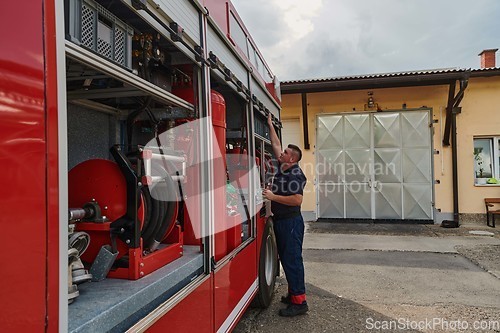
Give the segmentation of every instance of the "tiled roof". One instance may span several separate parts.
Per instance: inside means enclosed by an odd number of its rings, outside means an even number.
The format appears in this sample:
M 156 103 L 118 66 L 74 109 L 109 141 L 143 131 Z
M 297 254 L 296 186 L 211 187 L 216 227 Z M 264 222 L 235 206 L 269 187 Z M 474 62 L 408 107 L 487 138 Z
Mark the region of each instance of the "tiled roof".
M 486 68 L 472 69 L 472 72 L 480 72 L 495 71 L 499 71 L 500 69 L 500 67 L 492 67 L 490 68 Z
M 468 70 L 472 73 L 476 73 L 492 71 L 499 71 L 500 67 L 493 67 L 495 68 L 475 69 L 450 68 L 427 70 L 421 70 L 409 71 L 397 72 L 383 73 L 367 74 L 346 76 L 342 76 L 325 78 L 307 79 L 283 81 L 280 83 L 283 85 L 288 85 L 310 83 L 316 83 L 338 81 L 358 80 L 363 79 L 389 78 L 396 77 L 427 75 L 437 74 L 458 73 L 464 72 Z

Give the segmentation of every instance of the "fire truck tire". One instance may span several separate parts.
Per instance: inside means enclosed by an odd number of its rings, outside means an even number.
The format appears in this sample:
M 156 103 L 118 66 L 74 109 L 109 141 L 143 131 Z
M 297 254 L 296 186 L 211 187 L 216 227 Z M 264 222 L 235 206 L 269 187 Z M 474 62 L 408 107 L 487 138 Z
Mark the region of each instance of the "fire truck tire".
M 277 245 L 273 227 L 272 220 L 268 218 L 263 235 L 260 252 L 259 265 L 259 290 L 252 304 L 253 307 L 263 308 L 267 308 L 271 303 L 274 292 L 276 279 L 278 272 L 279 266 L 278 262 Z

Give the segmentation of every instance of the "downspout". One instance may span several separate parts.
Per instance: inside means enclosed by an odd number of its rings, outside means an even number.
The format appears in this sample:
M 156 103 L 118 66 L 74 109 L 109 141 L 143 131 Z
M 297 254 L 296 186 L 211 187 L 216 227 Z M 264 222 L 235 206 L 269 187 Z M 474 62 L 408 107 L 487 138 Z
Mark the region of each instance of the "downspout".
M 452 163 L 453 185 L 453 226 L 450 227 L 459 227 L 460 223 L 459 218 L 459 207 L 458 184 L 458 160 L 457 137 L 456 115 L 460 112 L 461 107 L 453 107 L 452 112 L 451 124 L 452 144 Z
M 456 82 L 454 79 L 450 84 L 449 88 L 449 92 L 447 105 L 446 110 L 446 120 L 443 139 L 443 146 L 449 147 L 450 145 L 450 140 L 452 117 L 452 112 L 455 96 Z
M 306 93 L 302 93 L 302 112 L 303 128 L 303 132 L 304 138 L 303 136 L 304 144 L 304 149 L 309 151 L 310 147 L 309 139 L 308 126 L 308 121 L 307 100 L 307 95 Z
M 463 77 L 460 81 L 460 90 L 454 98 L 452 103 L 450 98 L 453 96 L 455 88 L 455 82 L 450 84 L 450 91 L 447 109 L 447 116 L 445 132 L 445 136 L 443 139 L 443 143 L 445 146 L 449 146 L 449 137 L 451 133 L 452 156 L 453 190 L 453 221 L 443 221 L 442 224 L 443 227 L 455 228 L 460 226 L 459 213 L 458 172 L 458 158 L 457 135 L 457 131 L 456 116 L 461 113 L 461 107 L 459 106 L 464 96 L 464 93 L 468 85 L 468 80 L 470 76 L 470 70 L 465 72 Z M 446 129 L 451 127 L 451 130 Z

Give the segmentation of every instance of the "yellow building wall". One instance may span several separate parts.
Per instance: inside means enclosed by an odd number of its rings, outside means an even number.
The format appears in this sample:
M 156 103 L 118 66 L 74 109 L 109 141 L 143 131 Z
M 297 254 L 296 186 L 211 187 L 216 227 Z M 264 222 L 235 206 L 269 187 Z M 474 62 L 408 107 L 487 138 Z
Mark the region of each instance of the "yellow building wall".
M 441 86 L 376 89 L 318 93 L 307 93 L 308 111 L 308 123 L 310 150 L 304 150 L 303 158 L 300 164 L 305 173 L 308 180 L 304 193 L 302 211 L 316 211 L 316 190 L 314 186 L 315 170 L 316 115 L 321 114 L 348 112 L 363 112 L 368 98 L 368 91 L 373 92 L 373 98 L 381 110 L 394 111 L 402 110 L 405 103 L 407 109 L 427 108 L 432 110 L 434 123 L 433 146 L 440 153 L 434 155 L 434 177 L 441 182 L 435 185 L 435 207 L 443 212 L 453 213 L 452 164 L 451 147 L 443 147 L 442 142 L 444 132 L 449 85 Z M 457 118 L 458 147 L 459 185 L 459 207 L 461 213 L 484 213 L 483 197 L 500 197 L 500 187 L 480 187 L 474 185 L 473 160 L 473 136 L 482 135 L 500 135 L 500 78 L 470 79 L 462 104 L 462 113 Z M 303 120 L 302 113 L 302 102 L 300 93 L 282 96 L 282 111 L 280 116 L 284 119 L 299 118 L 302 127 Z M 298 142 L 299 146 L 303 147 L 303 142 Z
M 469 86 L 466 91 L 464 99 L 461 104 L 462 108 L 462 112 L 457 118 L 458 145 L 459 169 L 459 209 L 461 213 L 485 213 L 484 198 L 489 197 L 500 197 L 500 186 L 480 186 L 474 185 L 473 136 L 500 136 L 500 77 L 493 77 L 491 78 L 481 78 L 471 79 Z

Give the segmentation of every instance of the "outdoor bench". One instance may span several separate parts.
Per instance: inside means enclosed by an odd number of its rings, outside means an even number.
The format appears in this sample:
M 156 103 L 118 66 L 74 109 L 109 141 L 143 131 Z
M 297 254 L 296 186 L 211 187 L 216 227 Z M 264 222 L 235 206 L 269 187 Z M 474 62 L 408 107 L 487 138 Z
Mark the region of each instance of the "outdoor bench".
M 486 208 L 487 226 L 495 227 L 495 217 L 496 215 L 500 215 L 500 198 L 486 198 L 484 199 Z M 490 223 L 490 217 L 491 219 L 491 226 Z

